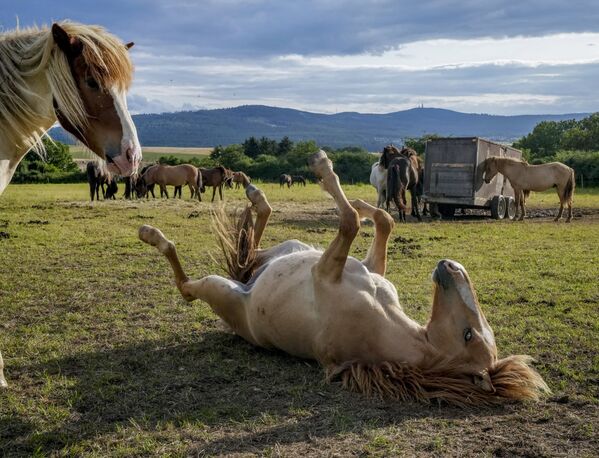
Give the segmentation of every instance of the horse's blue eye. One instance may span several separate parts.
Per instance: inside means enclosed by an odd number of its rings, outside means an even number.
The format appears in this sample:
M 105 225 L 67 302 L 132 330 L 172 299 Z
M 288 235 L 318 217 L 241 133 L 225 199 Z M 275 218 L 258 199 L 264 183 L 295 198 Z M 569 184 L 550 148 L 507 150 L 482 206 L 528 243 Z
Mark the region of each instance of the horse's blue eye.
M 464 340 L 467 342 L 471 340 L 472 336 L 472 332 L 470 328 L 466 328 L 464 332 Z

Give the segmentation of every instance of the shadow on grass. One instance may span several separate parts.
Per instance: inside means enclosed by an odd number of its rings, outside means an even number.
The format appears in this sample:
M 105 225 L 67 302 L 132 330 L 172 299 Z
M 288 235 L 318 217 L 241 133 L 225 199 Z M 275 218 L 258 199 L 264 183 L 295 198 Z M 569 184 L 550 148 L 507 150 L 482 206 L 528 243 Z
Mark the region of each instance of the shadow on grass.
M 183 344 L 149 341 L 117 349 L 75 355 L 50 361 L 44 364 L 13 368 L 13 383 L 18 383 L 19 373 L 26 373 L 35 378 L 60 376 L 69 380 L 69 387 L 55 390 L 49 395 L 49 403 L 69 410 L 70 414 L 64 422 L 50 430 L 34 429 L 26 420 L 15 414 L 0 421 L 0 453 L 30 454 L 36 450 L 48 453 L 111 433 L 134 424 L 150 433 L 168 424 L 175 427 L 207 429 L 212 436 L 198 441 L 189 453 L 225 454 L 230 453 L 260 453 L 277 444 L 289 444 L 351 432 L 360 433 L 376 427 L 399 424 L 408 419 L 431 417 L 449 419 L 473 415 L 473 410 L 389 401 L 373 400 L 345 391 L 338 384 L 324 384 L 322 369 L 315 363 L 294 358 L 279 352 L 271 352 L 254 347 L 234 335 L 209 330 L 195 341 Z M 501 415 L 505 408 L 484 408 L 487 414 Z

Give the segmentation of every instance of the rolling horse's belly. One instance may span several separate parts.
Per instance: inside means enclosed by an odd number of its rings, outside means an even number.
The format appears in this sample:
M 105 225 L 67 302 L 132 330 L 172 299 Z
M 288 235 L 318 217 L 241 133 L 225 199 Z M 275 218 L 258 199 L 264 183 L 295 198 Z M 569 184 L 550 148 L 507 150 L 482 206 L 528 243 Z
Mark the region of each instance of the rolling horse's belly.
M 314 346 L 321 325 L 317 307 L 315 305 L 312 266 L 320 259 L 321 253 L 315 250 L 295 253 L 273 260 L 260 275 L 252 287 L 249 302 L 247 306 L 247 317 L 248 325 L 257 344 L 267 348 L 276 348 L 296 356 L 307 358 L 316 358 Z

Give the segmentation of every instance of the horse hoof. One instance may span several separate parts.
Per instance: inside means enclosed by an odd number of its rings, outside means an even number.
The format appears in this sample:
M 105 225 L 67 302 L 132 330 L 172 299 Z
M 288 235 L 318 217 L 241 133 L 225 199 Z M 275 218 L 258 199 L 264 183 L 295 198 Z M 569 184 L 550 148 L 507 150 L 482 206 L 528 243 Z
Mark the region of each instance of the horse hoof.
M 311 156 L 308 160 L 308 164 L 310 168 L 315 174 L 316 176 L 320 178 L 324 177 L 327 173 L 331 173 L 333 169 L 332 163 L 327 156 L 325 151 L 321 150 Z
M 138 235 L 140 240 L 144 242 L 153 246 L 157 246 L 162 241 L 166 239 L 163 234 L 160 230 L 148 225 L 144 225 L 139 228 Z

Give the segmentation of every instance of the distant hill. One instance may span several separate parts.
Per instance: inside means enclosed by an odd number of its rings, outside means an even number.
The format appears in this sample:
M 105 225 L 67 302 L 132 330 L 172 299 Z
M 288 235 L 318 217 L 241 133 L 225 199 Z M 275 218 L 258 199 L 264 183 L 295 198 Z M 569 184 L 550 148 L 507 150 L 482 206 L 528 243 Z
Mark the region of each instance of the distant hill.
M 351 145 L 362 146 L 374 152 L 389 143 L 401 144 L 403 138 L 420 136 L 427 133 L 435 133 L 444 136 L 479 136 L 498 141 L 512 141 L 529 133 L 537 123 L 546 120 L 582 119 L 590 114 L 580 113 L 557 115 L 531 115 L 503 116 L 465 113 L 435 108 L 418 108 L 386 114 L 365 114 L 350 112 L 334 114 L 318 114 L 291 109 L 254 105 L 226 109 L 204 110 L 157 114 L 142 114 L 133 116 L 142 145 L 184 147 L 226 145 L 240 142 L 251 136 L 279 139 L 288 135 L 293 141 L 314 139 L 321 146 L 341 147 Z M 54 138 L 64 141 L 69 137 L 59 128 L 51 132 Z

